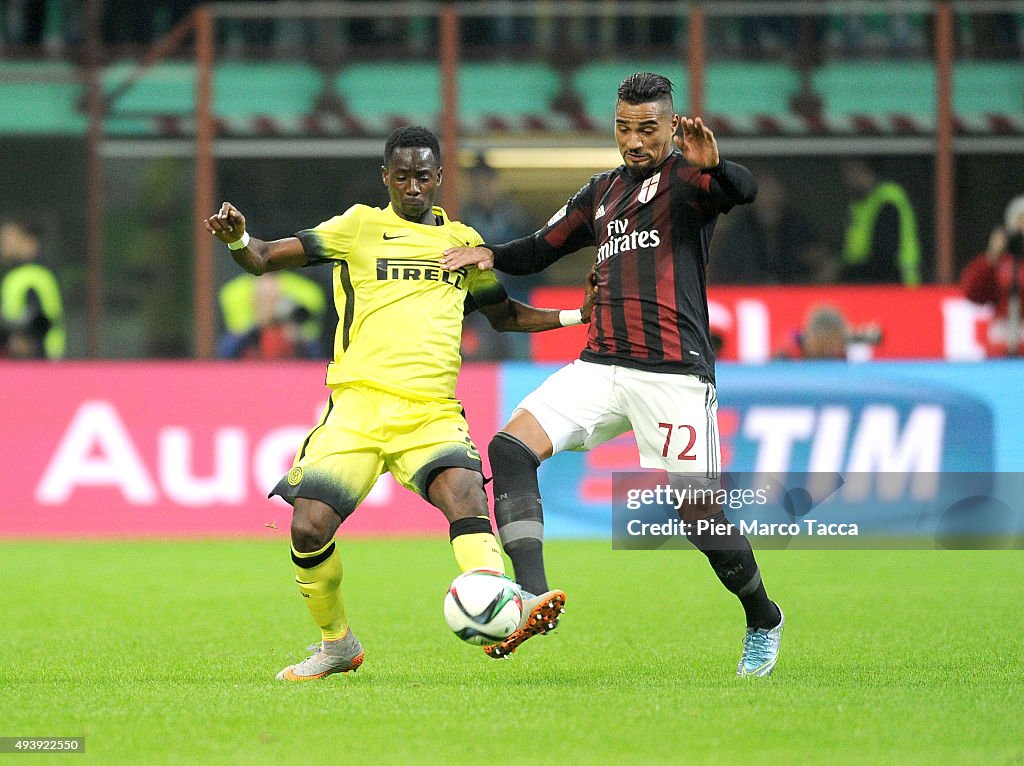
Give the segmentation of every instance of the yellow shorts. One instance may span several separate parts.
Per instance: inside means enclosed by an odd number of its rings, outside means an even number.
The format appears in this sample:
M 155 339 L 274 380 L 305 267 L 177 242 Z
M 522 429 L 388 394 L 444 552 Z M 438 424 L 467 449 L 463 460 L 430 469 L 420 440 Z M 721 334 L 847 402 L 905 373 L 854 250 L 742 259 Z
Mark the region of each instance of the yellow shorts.
M 298 451 L 291 470 L 277 484 L 269 495 L 278 495 L 290 503 L 299 497 L 318 500 L 332 507 L 344 521 L 363 500 L 383 472 L 389 471 L 400 484 L 425 498 L 430 481 L 440 469 L 460 467 L 483 473 L 480 454 L 471 440 L 460 402 L 453 399 L 442 403 L 412 400 L 371 387 L 348 384 L 334 389 L 318 425 L 309 433 Z

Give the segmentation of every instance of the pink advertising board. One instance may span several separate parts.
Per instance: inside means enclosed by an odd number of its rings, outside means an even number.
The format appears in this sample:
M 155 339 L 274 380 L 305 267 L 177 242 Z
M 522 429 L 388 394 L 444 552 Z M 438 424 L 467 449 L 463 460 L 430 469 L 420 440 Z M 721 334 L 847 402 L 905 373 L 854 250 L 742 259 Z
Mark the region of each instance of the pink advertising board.
M 291 508 L 278 498 L 267 499 L 267 492 L 289 468 L 297 447 L 318 418 L 327 399 L 323 362 L 272 363 L 190 362 L 102 363 L 0 363 L 0 537 L 106 537 L 287 536 Z M 346 535 L 444 534 L 448 526 L 440 512 L 384 475 L 360 509 L 343 526 Z M 475 440 L 483 449 L 497 427 L 495 367 L 472 366 L 463 369 L 459 390 Z

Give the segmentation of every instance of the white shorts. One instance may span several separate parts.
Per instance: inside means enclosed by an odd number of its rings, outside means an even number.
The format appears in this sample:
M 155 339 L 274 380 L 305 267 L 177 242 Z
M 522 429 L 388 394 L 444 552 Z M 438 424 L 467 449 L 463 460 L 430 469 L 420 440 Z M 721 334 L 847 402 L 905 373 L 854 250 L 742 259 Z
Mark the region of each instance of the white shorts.
M 587 451 L 631 429 L 634 433 L 642 467 L 660 469 L 672 473 L 715 479 L 719 477 L 721 459 L 717 418 L 717 396 L 715 386 L 693 375 L 653 372 L 576 360 L 553 374 L 517 406 L 535 417 L 551 441 L 554 453 L 566 450 Z

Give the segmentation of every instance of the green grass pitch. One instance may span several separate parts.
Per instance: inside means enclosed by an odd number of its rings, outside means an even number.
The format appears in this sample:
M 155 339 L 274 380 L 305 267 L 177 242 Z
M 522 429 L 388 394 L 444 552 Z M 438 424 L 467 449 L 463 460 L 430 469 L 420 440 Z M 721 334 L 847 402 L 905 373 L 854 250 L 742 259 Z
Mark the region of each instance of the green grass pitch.
M 697 553 L 689 551 L 614 551 L 604 542 L 551 542 L 547 546 L 551 579 L 569 592 L 568 611 L 558 632 L 527 643 L 510 661 L 493 661 L 448 633 L 440 612 L 445 587 L 456 572 L 446 540 L 341 541 L 349 616 L 368 653 L 360 671 L 298 686 L 278 683 L 272 677 L 318 637 L 297 592 L 285 542 L 0 543 L 0 736 L 86 736 L 85 755 L 41 757 L 107 764 L 594 764 L 1013 764 L 1024 764 L 1024 633 L 1021 629 L 1022 559 L 1020 551 L 764 551 L 759 558 L 770 591 L 787 613 L 787 626 L 779 667 L 768 680 L 736 678 L 743 614 Z

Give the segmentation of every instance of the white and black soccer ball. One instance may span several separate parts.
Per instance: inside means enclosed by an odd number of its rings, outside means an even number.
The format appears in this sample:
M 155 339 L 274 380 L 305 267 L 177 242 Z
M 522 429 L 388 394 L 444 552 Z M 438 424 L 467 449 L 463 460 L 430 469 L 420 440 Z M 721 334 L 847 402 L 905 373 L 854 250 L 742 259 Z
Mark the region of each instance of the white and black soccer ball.
M 444 601 L 444 615 L 449 628 L 462 640 L 475 645 L 488 645 L 500 642 L 517 629 L 523 614 L 523 597 L 521 588 L 511 579 L 497 571 L 485 569 L 474 569 L 461 574 L 452 582 Z

